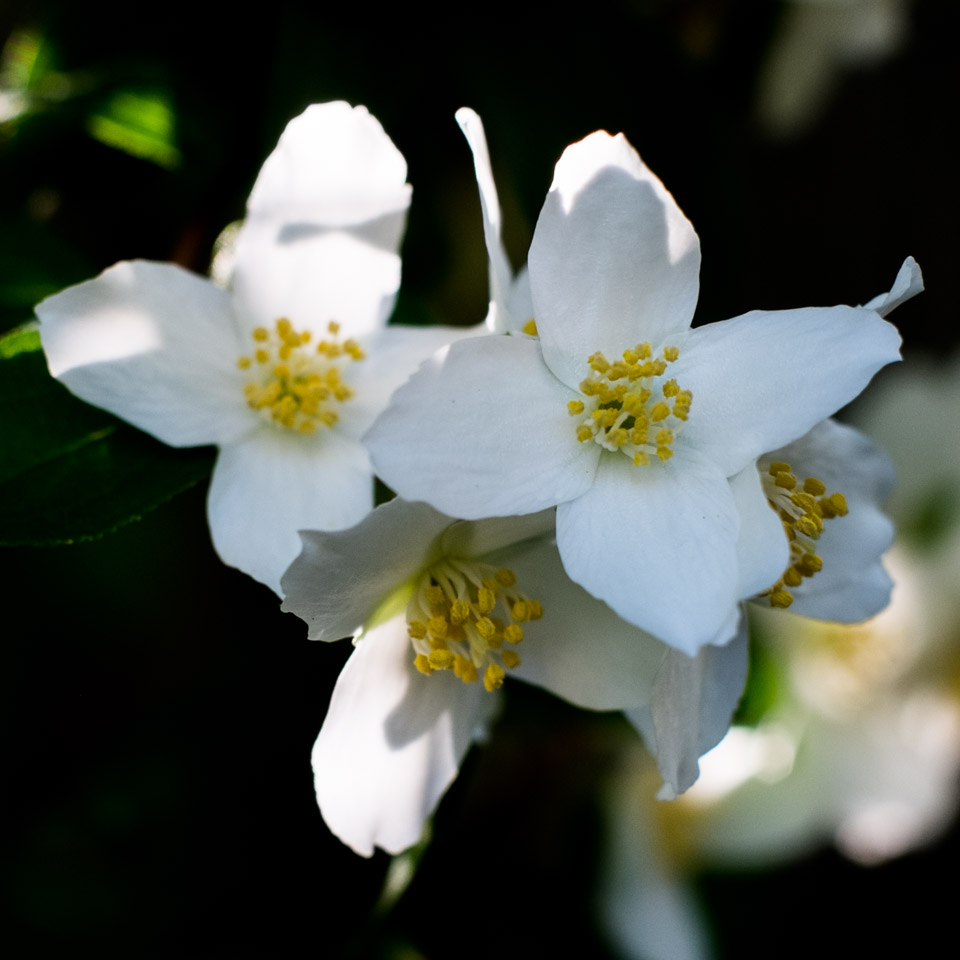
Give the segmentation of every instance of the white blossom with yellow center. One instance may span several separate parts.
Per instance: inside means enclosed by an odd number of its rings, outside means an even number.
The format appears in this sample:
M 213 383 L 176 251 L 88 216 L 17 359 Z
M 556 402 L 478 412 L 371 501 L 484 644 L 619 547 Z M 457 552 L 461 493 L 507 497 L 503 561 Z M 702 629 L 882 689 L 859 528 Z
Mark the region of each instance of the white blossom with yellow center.
M 447 328 L 386 327 L 400 280 L 399 246 L 410 196 L 405 160 L 367 109 L 339 102 L 313 106 L 290 123 L 257 177 L 237 239 L 229 292 L 175 265 L 136 261 L 118 263 L 97 277 L 45 300 L 37 309 L 50 370 L 74 393 L 174 446 L 217 444 L 221 448 L 211 482 L 208 511 L 213 543 L 222 559 L 278 590 L 281 573 L 297 554 L 301 528 L 334 529 L 354 524 L 373 507 L 373 472 L 359 438 L 397 385 L 435 348 L 466 332 Z
M 854 428 L 827 419 L 803 437 L 760 458 L 757 468 L 771 514 L 778 517 L 790 549 L 789 559 L 779 577 L 755 598 L 760 605 L 781 609 L 812 618 L 855 624 L 875 615 L 887 605 L 892 585 L 881 560 L 893 541 L 893 524 L 881 508 L 894 486 L 894 471 L 886 453 Z
M 664 463 L 672 457 L 676 435 L 689 417 L 692 395 L 689 390 L 682 390 L 675 379 L 663 379 L 668 366 L 679 358 L 679 349 L 674 346 L 664 347 L 661 356 L 654 357 L 649 343 L 645 342 L 623 352 L 622 359 L 612 363 L 601 353 L 596 353 L 588 359 L 591 374 L 580 383 L 579 388 L 585 399 L 568 401 L 567 408 L 570 416 L 581 419 L 576 431 L 577 439 L 582 442 L 593 440 L 604 449 L 625 453 L 636 467 L 649 465 L 653 456 Z
M 623 137 L 597 132 L 564 151 L 538 222 L 528 259 L 536 339 L 520 336 L 475 338 L 437 354 L 401 388 L 364 438 L 378 473 L 400 495 L 467 519 L 532 512 L 557 505 L 557 543 L 567 574 L 623 617 L 690 655 L 706 644 L 725 644 L 737 631 L 740 601 L 768 589 L 788 567 L 788 549 L 779 518 L 769 509 L 755 464 L 758 457 L 801 436 L 857 395 L 881 366 L 899 358 L 899 334 L 882 316 L 920 289 L 919 270 L 911 259 L 904 264 L 893 290 L 865 307 L 842 306 L 752 313 L 690 329 L 698 293 L 699 239 L 675 201 Z M 613 381 L 605 370 L 633 367 L 648 349 L 661 372 Z M 796 391 L 797 371 L 803 370 L 803 389 Z
M 272 331 L 260 326 L 253 331 L 254 349 L 252 356 L 244 355 L 239 358 L 238 367 L 255 375 L 243 388 L 249 407 L 260 412 L 264 419 L 282 428 L 309 435 L 315 433 L 318 427 L 332 427 L 340 420 L 339 405 L 352 398 L 355 391 L 343 381 L 342 370 L 347 363 L 365 359 L 365 353 L 356 340 L 349 338 L 341 344 L 338 338 L 341 326 L 333 320 L 327 327 L 328 336 L 314 346 L 311 331 L 297 332 L 287 318 L 280 318 Z
M 669 648 L 628 624 L 564 575 L 552 536 L 553 512 L 472 522 L 455 521 L 424 504 L 395 500 L 377 508 L 352 530 L 323 533 L 303 531 L 303 551 L 283 577 L 284 608 L 307 621 L 310 638 L 334 641 L 353 634 L 355 647 L 339 678 L 312 755 L 318 804 L 330 829 L 357 852 L 368 856 L 376 845 L 394 854 L 419 841 L 425 821 L 455 775 L 464 753 L 499 703 L 499 687 L 516 679 L 539 685 L 580 706 L 596 710 L 635 709 L 647 703 Z M 671 719 L 675 729 L 697 724 L 700 717 L 674 706 Z M 739 695 L 739 687 L 727 693 L 732 703 Z
M 523 639 L 523 622 L 540 619 L 543 613 L 542 605 L 516 589 L 516 574 L 508 568 L 495 568 L 488 564 L 445 558 L 429 567 L 421 576 L 407 607 L 408 632 L 416 654 L 414 664 L 420 672 L 428 676 L 437 670 L 450 670 L 465 683 L 475 683 L 482 674 L 484 688 L 489 692 L 500 688 L 506 675 L 505 670 L 520 667 L 521 659 L 515 648 Z

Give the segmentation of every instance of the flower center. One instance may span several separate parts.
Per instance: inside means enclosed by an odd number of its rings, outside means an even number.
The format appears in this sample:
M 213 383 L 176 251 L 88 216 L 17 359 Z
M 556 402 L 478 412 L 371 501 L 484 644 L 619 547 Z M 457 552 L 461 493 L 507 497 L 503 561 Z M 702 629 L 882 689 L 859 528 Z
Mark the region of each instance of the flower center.
M 679 357 L 679 347 L 665 346 L 660 357 L 654 359 L 650 343 L 643 343 L 623 352 L 623 359 L 610 363 L 600 351 L 587 358 L 591 373 L 578 385 L 585 400 L 573 400 L 568 403 L 568 415 L 579 418 L 576 437 L 582 442 L 592 440 L 608 450 L 621 452 L 631 457 L 635 466 L 649 465 L 654 455 L 663 463 L 673 456 L 673 443 L 683 423 L 688 419 L 692 396 L 691 391 L 681 389 L 674 379 L 664 379 L 668 366 Z
M 342 367 L 346 364 L 364 359 L 364 352 L 355 340 L 338 341 L 339 324 L 332 321 L 328 324 L 329 339 L 324 339 L 311 348 L 311 331 L 298 333 L 286 318 L 277 319 L 273 332 L 262 326 L 253 331 L 255 350 L 251 356 L 240 356 L 237 366 L 256 375 L 244 386 L 244 393 L 251 408 L 260 412 L 265 419 L 281 427 L 307 434 L 313 434 L 319 426 L 331 427 L 339 421 L 338 405 L 353 396 L 353 390 L 341 380 Z
M 761 595 L 768 596 L 771 607 L 788 608 L 794 599 L 790 590 L 799 587 L 805 578 L 812 578 L 823 566 L 822 558 L 816 553 L 816 543 L 824 528 L 824 521 L 848 514 L 848 508 L 844 495 L 836 492 L 827 496 L 825 484 L 815 477 L 808 477 L 800 484 L 789 463 L 778 461 L 770 463 L 766 473 L 761 473 L 761 482 L 771 508 L 778 512 L 790 545 L 791 563 L 780 579 Z
M 485 690 L 492 691 L 502 686 L 506 669 L 520 666 L 520 657 L 513 648 L 523 640 L 522 622 L 540 619 L 543 606 L 515 589 L 516 575 L 506 568 L 497 569 L 488 564 L 446 558 L 423 573 L 407 606 L 408 632 L 415 651 L 415 665 L 420 672 L 428 675 L 437 670 L 451 670 L 465 683 L 475 683 L 482 672 Z M 499 608 L 504 617 L 495 616 Z

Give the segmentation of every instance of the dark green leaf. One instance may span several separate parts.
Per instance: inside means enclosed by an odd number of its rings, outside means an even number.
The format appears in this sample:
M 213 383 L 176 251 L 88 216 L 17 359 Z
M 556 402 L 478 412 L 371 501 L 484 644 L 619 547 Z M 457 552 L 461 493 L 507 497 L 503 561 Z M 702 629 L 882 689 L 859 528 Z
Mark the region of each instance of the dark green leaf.
M 32 316 L 34 307 L 40 300 L 61 290 L 69 285 L 89 278 L 94 271 L 87 262 L 44 225 L 25 218 L 0 218 L 0 324 L 6 328 L 22 322 Z
M 36 331 L 21 328 L 0 341 L 0 544 L 56 544 L 96 538 L 134 520 L 210 474 L 214 453 L 208 448 L 181 450 L 170 448 L 102 411 L 78 400 L 49 375 Z

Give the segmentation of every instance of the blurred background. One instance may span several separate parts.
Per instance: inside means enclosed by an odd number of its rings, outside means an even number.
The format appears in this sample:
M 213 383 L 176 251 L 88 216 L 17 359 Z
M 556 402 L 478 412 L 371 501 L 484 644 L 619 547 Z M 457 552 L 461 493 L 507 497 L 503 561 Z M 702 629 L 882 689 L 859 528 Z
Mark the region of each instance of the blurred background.
M 486 313 L 486 264 L 471 156 L 452 116 L 464 104 L 483 116 L 502 205 L 506 247 L 519 268 L 562 148 L 598 128 L 624 132 L 697 228 L 703 249 L 699 323 L 752 310 L 863 302 L 889 288 L 904 257 L 915 256 L 928 290 L 895 313 L 907 361 L 873 384 L 888 406 L 849 414 L 892 446 L 914 492 L 898 508 L 921 597 L 884 642 L 917 647 L 920 627 L 937 635 L 883 690 L 925 685 L 960 700 L 958 573 L 943 545 L 956 532 L 960 455 L 955 278 L 958 177 L 947 142 L 958 92 L 957 7 L 941 0 L 597 0 L 568 17 L 555 8 L 493 2 L 436 16 L 412 7 L 346 9 L 276 0 L 244 15 L 236 6 L 170 0 L 162 5 L 9 1 L 0 6 L 0 331 L 30 320 L 35 302 L 124 258 L 170 259 L 204 274 L 220 230 L 241 216 L 254 177 L 287 122 L 310 103 L 340 98 L 368 106 L 406 157 L 413 191 L 397 317 L 409 322 L 477 323 Z M 204 481 L 99 542 L 2 548 L 8 626 L 3 630 L 4 898 L 11 912 L 5 939 L 31 957 L 76 948 L 103 956 L 539 957 L 583 953 L 602 958 L 738 957 L 922 948 L 954 935 L 954 890 L 940 880 L 957 861 L 955 740 L 949 730 L 932 750 L 938 807 L 903 844 L 853 862 L 832 844 L 840 817 L 827 817 L 787 851 L 770 838 L 748 859 L 709 841 L 710 818 L 696 826 L 627 798 L 644 793 L 635 736 L 619 717 L 591 715 L 515 683 L 489 745 L 472 752 L 434 822 L 433 841 L 403 894 L 382 896 L 390 858 L 360 859 L 328 834 L 315 806 L 308 755 L 349 644 L 313 645 L 268 589 L 219 563 L 207 537 Z M 698 924 L 700 943 L 658 947 L 656 909 L 632 933 L 610 917 L 609 905 L 630 887 L 621 860 L 635 877 L 669 876 Z M 928 774 L 893 766 L 892 780 L 913 784 Z M 781 677 L 793 668 L 770 655 Z

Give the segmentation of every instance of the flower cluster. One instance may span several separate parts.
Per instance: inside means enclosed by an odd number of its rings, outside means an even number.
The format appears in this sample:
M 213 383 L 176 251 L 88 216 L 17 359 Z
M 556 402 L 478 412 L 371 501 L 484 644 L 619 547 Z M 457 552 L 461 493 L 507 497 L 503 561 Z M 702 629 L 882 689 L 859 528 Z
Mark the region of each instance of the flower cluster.
M 922 287 L 917 264 L 907 260 L 890 291 L 865 305 L 771 311 L 690 327 L 698 296 L 699 238 L 674 200 L 624 137 L 597 132 L 565 150 L 541 212 L 525 269 L 514 277 L 500 242 L 500 213 L 482 123 L 472 110 L 456 114 L 474 155 L 490 269 L 490 308 L 485 326 L 455 328 L 386 326 L 399 281 L 399 244 L 410 194 L 403 158 L 365 108 L 336 103 L 312 107 L 290 124 L 253 187 L 227 290 L 167 263 L 125 262 L 37 307 L 51 372 L 77 394 L 176 445 L 215 443 L 221 448 L 208 499 L 212 538 L 222 558 L 276 589 L 317 640 L 354 637 L 354 651 L 340 677 L 313 754 L 317 799 L 330 829 L 361 854 L 414 844 L 469 747 L 495 713 L 507 677 L 535 684 L 590 710 L 624 710 L 656 757 L 667 797 L 685 790 L 697 778 L 698 758 L 724 735 L 743 687 L 747 662 L 746 600 L 828 619 L 861 620 L 885 605 L 890 586 L 879 561 L 892 533 L 877 504 L 889 486 L 886 460 L 861 434 L 828 419 L 862 390 L 879 368 L 899 358 L 900 335 L 883 317 Z M 400 495 L 374 510 L 373 472 Z

